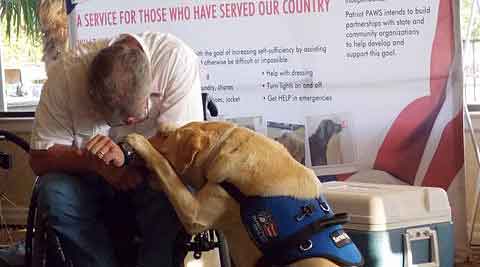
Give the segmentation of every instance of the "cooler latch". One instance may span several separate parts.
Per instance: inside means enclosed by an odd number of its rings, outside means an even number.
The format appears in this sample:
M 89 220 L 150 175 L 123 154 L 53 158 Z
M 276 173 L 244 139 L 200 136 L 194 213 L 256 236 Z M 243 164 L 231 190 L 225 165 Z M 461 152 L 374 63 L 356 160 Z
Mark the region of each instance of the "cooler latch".
M 438 244 L 437 232 L 428 227 L 424 227 L 420 228 L 416 228 L 408 229 L 404 235 L 404 267 L 440 267 L 439 249 Z M 429 260 L 427 261 L 418 262 L 418 260 L 414 258 L 414 254 L 418 254 L 417 252 L 413 253 L 412 249 L 422 249 L 423 247 L 428 250 L 429 256 L 428 255 Z M 419 247 L 414 245 L 415 242 L 428 241 L 425 246 Z

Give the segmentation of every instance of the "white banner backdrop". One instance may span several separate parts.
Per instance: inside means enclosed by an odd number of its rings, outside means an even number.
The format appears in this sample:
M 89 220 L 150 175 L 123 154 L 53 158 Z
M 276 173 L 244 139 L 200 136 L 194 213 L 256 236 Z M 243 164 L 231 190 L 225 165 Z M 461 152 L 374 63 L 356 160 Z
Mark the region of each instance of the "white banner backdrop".
M 202 89 L 213 97 L 219 107 L 221 119 L 230 120 L 263 133 L 283 143 L 297 160 L 314 169 L 319 176 L 329 175 L 330 179 L 443 187 L 449 194 L 456 222 L 457 252 L 466 248 L 465 214 L 465 185 L 463 169 L 462 92 L 458 10 L 458 1 L 446 0 L 410 0 L 394 1 L 372 0 L 279 0 L 257 1 L 203 1 L 145 0 L 127 1 L 105 0 L 79 0 L 67 3 L 72 43 L 85 42 L 126 32 L 160 31 L 173 33 L 195 49 L 201 66 Z

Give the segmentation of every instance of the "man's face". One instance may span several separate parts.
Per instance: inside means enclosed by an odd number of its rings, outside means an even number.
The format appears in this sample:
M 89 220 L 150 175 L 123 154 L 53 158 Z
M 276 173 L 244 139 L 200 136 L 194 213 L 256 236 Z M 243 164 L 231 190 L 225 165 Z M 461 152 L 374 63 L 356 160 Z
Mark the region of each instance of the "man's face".
M 122 104 L 118 103 L 117 108 L 111 108 L 112 112 L 106 115 L 106 120 L 107 124 L 111 127 L 117 127 L 131 125 L 139 123 L 144 121 L 149 118 L 150 108 L 150 99 L 148 98 L 143 101 L 143 104 L 136 109 L 142 111 L 138 112 L 134 112 L 138 114 L 129 114 L 129 112 L 121 108 Z

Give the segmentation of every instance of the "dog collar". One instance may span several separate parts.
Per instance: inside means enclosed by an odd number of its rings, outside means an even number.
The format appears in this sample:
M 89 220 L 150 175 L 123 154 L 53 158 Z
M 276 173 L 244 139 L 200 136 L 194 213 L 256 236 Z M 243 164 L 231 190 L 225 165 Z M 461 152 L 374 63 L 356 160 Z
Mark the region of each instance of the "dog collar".
M 225 131 L 220 137 L 216 143 L 208 150 L 206 159 L 205 160 L 203 164 L 204 168 L 202 168 L 206 171 L 209 169 L 214 157 L 217 153 L 221 147 L 221 146 L 232 133 L 237 127 L 238 126 L 233 125 Z M 203 176 L 206 177 L 206 173 L 204 173 Z

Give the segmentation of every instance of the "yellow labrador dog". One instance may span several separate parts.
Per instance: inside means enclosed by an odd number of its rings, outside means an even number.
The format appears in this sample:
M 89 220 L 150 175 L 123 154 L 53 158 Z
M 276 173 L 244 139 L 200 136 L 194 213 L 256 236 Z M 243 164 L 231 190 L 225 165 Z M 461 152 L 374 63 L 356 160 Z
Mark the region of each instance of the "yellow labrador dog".
M 309 266 L 314 267 L 359 266 L 363 265 L 363 257 L 339 224 L 344 222 L 345 216 L 334 214 L 321 195 L 322 185 L 312 171 L 297 162 L 281 144 L 251 130 L 228 123 L 220 122 L 194 122 L 177 129 L 160 129 L 156 136 L 148 140 L 140 135 L 134 134 L 127 136 L 127 141 L 144 160 L 146 165 L 155 175 L 152 186 L 166 193 L 187 231 L 193 234 L 212 228 L 220 230 L 225 234 L 235 266 L 240 267 L 267 266 Z M 193 193 L 188 189 L 186 184 L 196 189 Z

